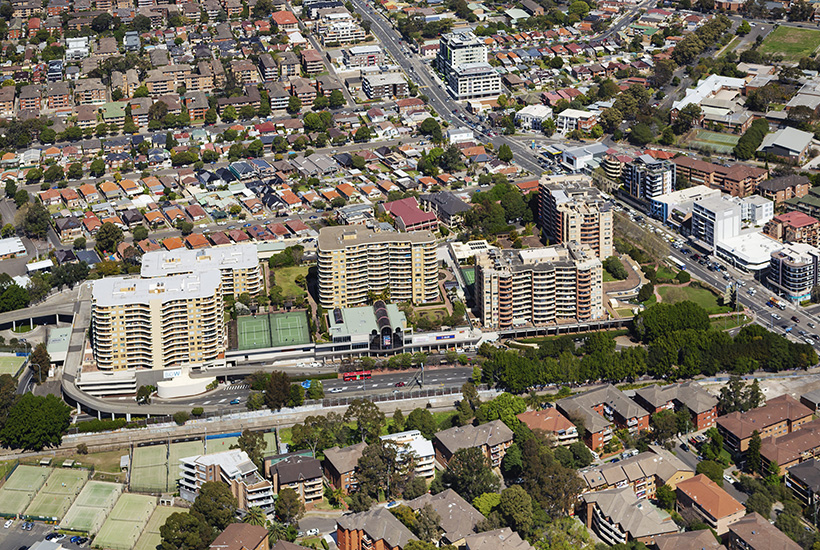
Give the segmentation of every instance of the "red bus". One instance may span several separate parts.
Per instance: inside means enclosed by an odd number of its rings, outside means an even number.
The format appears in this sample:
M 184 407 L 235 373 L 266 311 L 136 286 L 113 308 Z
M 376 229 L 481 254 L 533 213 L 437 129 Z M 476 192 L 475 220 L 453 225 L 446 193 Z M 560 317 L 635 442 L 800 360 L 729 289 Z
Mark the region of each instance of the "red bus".
M 349 381 L 367 379 L 371 378 L 371 370 L 365 370 L 363 371 L 355 371 L 344 373 L 343 378 L 344 381 Z

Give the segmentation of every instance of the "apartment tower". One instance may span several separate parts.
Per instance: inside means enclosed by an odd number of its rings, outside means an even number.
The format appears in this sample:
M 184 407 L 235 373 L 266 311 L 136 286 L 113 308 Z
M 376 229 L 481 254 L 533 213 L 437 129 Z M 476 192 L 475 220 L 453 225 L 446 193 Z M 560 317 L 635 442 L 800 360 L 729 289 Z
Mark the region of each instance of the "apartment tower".
M 376 232 L 361 226 L 322 227 L 319 234 L 317 250 L 319 299 L 321 306 L 327 309 L 349 307 L 368 303 L 368 293 L 380 294 L 387 290 L 392 301 L 422 304 L 439 300 L 436 239 L 431 232 L 426 230 L 407 233 L 385 232 Z

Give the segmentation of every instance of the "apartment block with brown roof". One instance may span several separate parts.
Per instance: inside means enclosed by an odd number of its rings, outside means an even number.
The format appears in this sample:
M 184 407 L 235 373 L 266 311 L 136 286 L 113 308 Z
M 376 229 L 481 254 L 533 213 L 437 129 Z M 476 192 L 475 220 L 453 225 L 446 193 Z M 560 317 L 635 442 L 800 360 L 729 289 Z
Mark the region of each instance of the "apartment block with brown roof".
M 477 426 L 468 425 L 461 427 L 455 427 L 436 433 L 433 443 L 437 460 L 441 465 L 446 466 L 452 456 L 460 449 L 478 447 L 494 467 L 499 466 L 507 450 L 512 443 L 513 433 L 500 419 Z
M 437 542 L 442 546 L 449 544 L 458 547 L 462 547 L 466 537 L 474 532 L 476 525 L 486 518 L 481 513 L 451 488 L 435 495 L 427 493 L 415 499 L 406 502 L 405 504 L 417 512 L 429 504 L 439 516 L 441 537 Z
M 741 164 L 736 164 L 728 167 L 685 156 L 681 156 L 671 160 L 676 165 L 677 177 L 685 177 L 694 185 L 705 185 L 711 188 L 717 188 L 724 192 L 734 196 L 745 197 L 755 193 L 759 184 L 768 178 L 768 171 L 764 169 Z
M 21 88 L 18 103 L 19 110 L 33 110 L 38 111 L 42 108 L 41 90 L 41 86 L 37 85 L 26 85 Z
M 676 508 L 678 512 L 692 511 L 696 514 L 720 536 L 728 532 L 730 525 L 740 520 L 746 513 L 745 507 L 704 474 L 700 474 L 679 483 L 676 488 L 677 500 Z
M 650 413 L 654 413 L 664 410 L 676 410 L 687 409 L 697 430 L 703 430 L 714 426 L 717 416 L 717 399 L 697 385 L 690 382 L 665 386 L 651 385 L 636 391 L 633 399 Z
M 638 500 L 630 488 L 624 487 L 581 495 L 581 515 L 588 529 L 592 529 L 600 539 L 610 546 L 635 540 L 649 545 L 659 536 L 678 532 L 678 528 L 669 515 L 645 500 Z
M 14 86 L 8 86 L 0 88 L 0 116 L 12 116 L 14 113 L 14 104 L 16 89 Z
M 281 457 L 265 458 L 266 473 L 272 479 L 274 493 L 278 494 L 282 489 L 289 488 L 295 491 L 307 509 L 312 509 L 315 503 L 322 500 L 323 494 L 322 468 L 320 461 L 314 458 L 296 454 L 276 460 Z M 275 462 L 268 466 L 270 460 Z
M 246 523 L 234 523 L 228 525 L 225 529 L 214 541 L 209 547 L 209 550 L 269 550 L 269 545 L 268 532 L 266 527 L 253 525 Z
M 761 438 L 784 435 L 797 430 L 811 420 L 813 411 L 787 394 L 769 400 L 764 406 L 743 413 L 735 412 L 719 417 L 717 421 L 717 429 L 724 438 L 724 445 L 731 453 L 745 453 L 754 430 L 759 432 Z
M 789 468 L 803 462 L 820 456 L 820 418 L 801 425 L 799 430 L 783 435 L 762 439 L 760 452 L 762 464 L 769 471 L 772 463 L 776 463 L 779 468 L 778 473 L 782 473 L 784 469 Z
M 727 541 L 727 549 L 732 550 L 801 550 L 801 546 L 795 542 L 755 511 L 730 526 Z
M 759 185 L 759 193 L 766 198 L 773 200 L 776 204 L 790 199 L 803 197 L 808 194 L 811 187 L 811 183 L 806 176 L 794 174 L 791 175 L 773 178 Z
M 518 419 L 527 425 L 533 431 L 542 431 L 553 436 L 558 445 L 569 445 L 578 440 L 578 432 L 575 425 L 555 408 L 552 407 L 538 411 L 528 411 L 517 415 Z
M 337 545 L 340 550 L 400 550 L 405 547 L 410 540 L 415 539 L 414 535 L 389 511 L 384 508 L 377 507 L 365 512 L 341 516 L 337 520 Z
M 662 535 L 655 538 L 654 550 L 726 550 L 726 548 L 718 541 L 710 530 L 700 530 L 698 531 L 692 531 Z
M 343 448 L 335 447 L 324 450 L 324 459 L 323 463 L 324 475 L 335 489 L 341 489 L 345 495 L 355 490 L 358 486 L 358 481 L 356 475 L 356 471 L 359 458 L 360 458 L 367 443 L 360 443 Z

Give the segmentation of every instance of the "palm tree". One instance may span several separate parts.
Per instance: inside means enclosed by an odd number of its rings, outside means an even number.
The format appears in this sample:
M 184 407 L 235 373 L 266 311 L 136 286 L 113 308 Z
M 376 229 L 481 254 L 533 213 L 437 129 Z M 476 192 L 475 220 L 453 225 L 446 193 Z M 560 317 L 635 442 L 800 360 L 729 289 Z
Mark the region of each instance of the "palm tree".
M 253 525 L 260 526 L 265 526 L 267 521 L 267 516 L 263 509 L 257 506 L 249 508 L 247 515 L 243 518 L 243 522 Z
M 270 542 L 275 542 L 281 540 L 288 540 L 288 530 L 287 526 L 282 523 L 275 521 L 270 521 L 267 526 L 269 535 Z

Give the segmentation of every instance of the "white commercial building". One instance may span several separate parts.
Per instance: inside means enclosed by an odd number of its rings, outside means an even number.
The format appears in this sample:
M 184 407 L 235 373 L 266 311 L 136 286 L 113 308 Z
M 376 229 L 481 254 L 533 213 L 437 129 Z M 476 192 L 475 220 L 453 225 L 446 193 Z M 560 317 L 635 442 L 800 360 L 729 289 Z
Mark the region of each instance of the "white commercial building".
M 468 128 L 460 128 L 452 127 L 447 130 L 445 134 L 449 143 L 453 144 L 473 142 L 475 138 L 474 136 L 474 132 Z
M 419 430 L 411 430 L 383 436 L 379 437 L 383 441 L 390 441 L 396 445 L 400 456 L 405 453 L 411 453 L 413 456 L 415 475 L 420 477 L 431 478 L 435 476 L 435 452 L 431 441 L 423 437 Z
M 801 302 L 810 298 L 812 289 L 818 284 L 818 265 L 820 261 L 820 249 L 804 243 L 788 243 L 780 250 L 772 253 L 767 278 L 768 285 L 780 295 L 793 302 Z
M 759 195 L 752 195 L 739 200 L 741 207 L 741 218 L 754 224 L 762 226 L 774 217 L 774 202 L 766 198 Z
M 26 255 L 27 252 L 23 242 L 19 237 L 9 237 L 11 238 L 0 239 L 0 260 L 4 260 Z
M 700 105 L 705 99 L 717 96 L 720 100 L 719 93 L 725 89 L 734 95 L 734 92 L 739 93 L 744 89 L 747 81 L 743 78 L 735 78 L 712 74 L 698 84 L 696 88 L 687 89 L 685 97 L 683 99 L 673 102 L 672 109 L 673 113 L 677 113 L 685 107 L 691 104 Z
M 584 131 L 588 131 L 597 121 L 597 117 L 595 113 L 573 109 L 566 109 L 555 115 L 556 131 L 560 133 L 567 133 L 577 129 Z
M 518 111 L 515 115 L 515 119 L 521 128 L 537 131 L 540 131 L 545 120 L 552 118 L 553 112 L 549 106 L 538 104 L 529 105 Z
M 715 250 L 717 255 L 725 260 L 735 267 L 751 273 L 760 273 L 769 267 L 772 253 L 782 249 L 783 244 L 759 232 L 751 232 L 723 240 L 718 242 Z
M 736 202 L 723 197 L 705 198 L 695 203 L 693 208 L 692 227 L 693 234 L 707 244 L 714 248 L 718 241 L 724 241 L 740 234 L 741 220 L 741 206 Z
M 721 193 L 719 189 L 710 188 L 703 185 L 697 185 L 692 187 L 654 197 L 650 199 L 650 215 L 654 218 L 666 223 L 668 222 L 673 225 L 679 225 L 680 221 L 691 214 L 695 202 L 708 198 L 720 197 Z
M 501 92 L 501 82 L 500 75 L 488 62 L 487 46 L 472 32 L 447 33 L 441 36 L 439 53 L 437 59 L 437 66 L 443 75 L 450 95 L 458 100 L 463 100 L 487 97 L 497 97 Z

